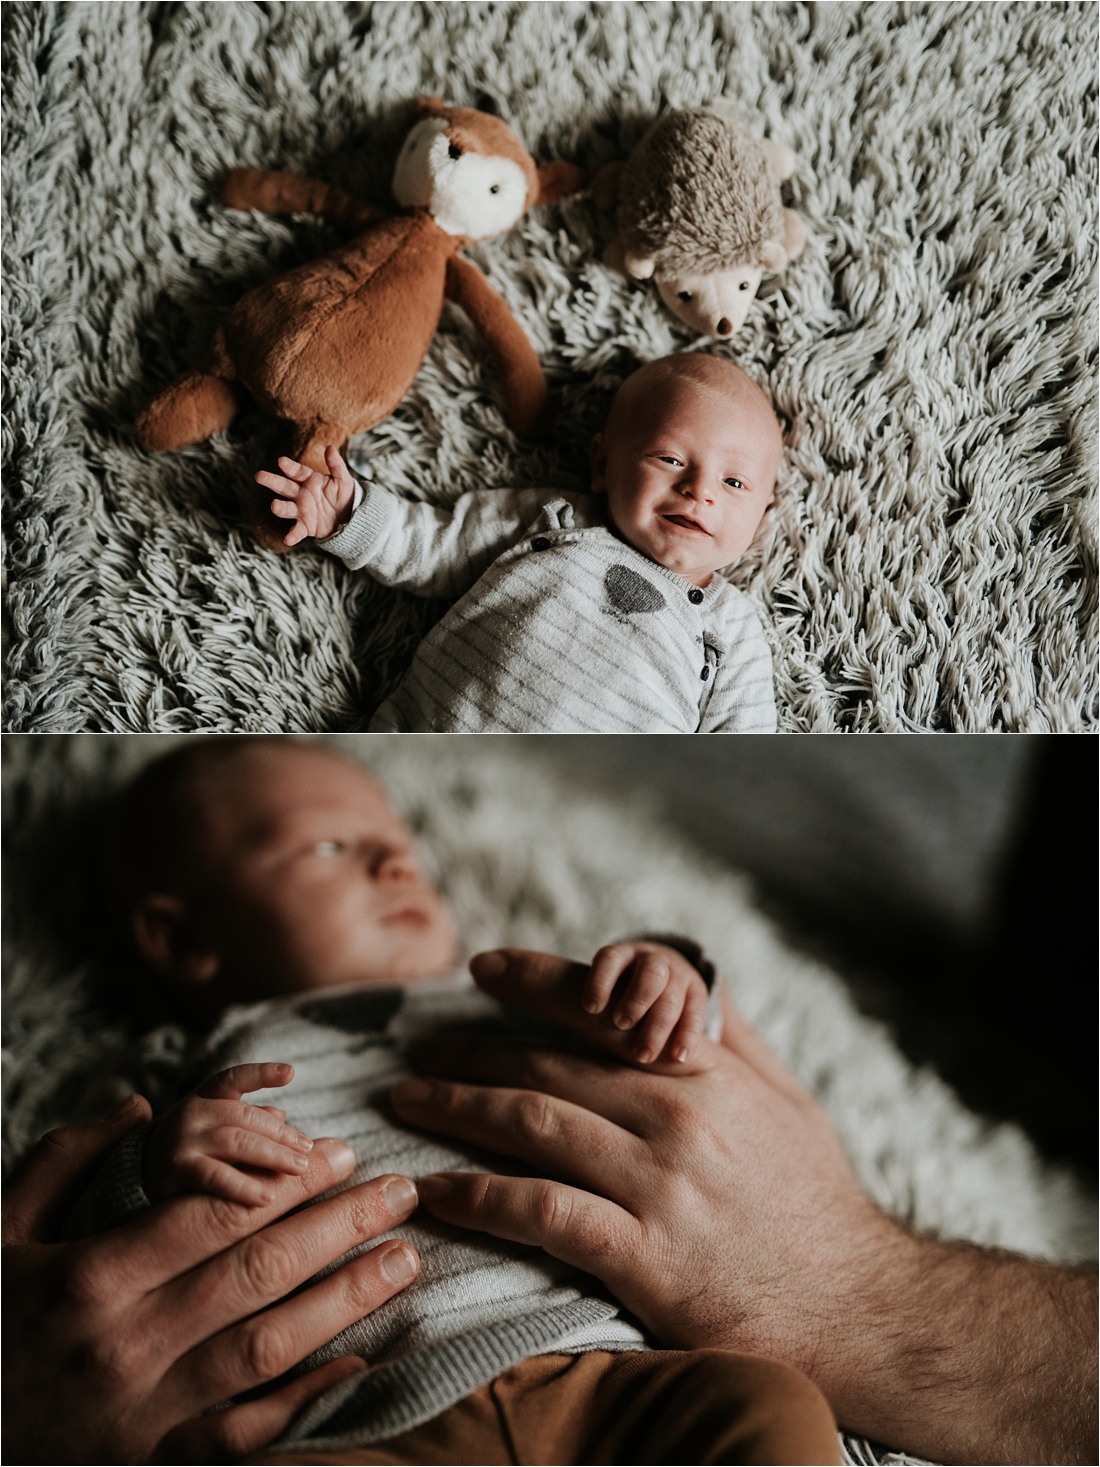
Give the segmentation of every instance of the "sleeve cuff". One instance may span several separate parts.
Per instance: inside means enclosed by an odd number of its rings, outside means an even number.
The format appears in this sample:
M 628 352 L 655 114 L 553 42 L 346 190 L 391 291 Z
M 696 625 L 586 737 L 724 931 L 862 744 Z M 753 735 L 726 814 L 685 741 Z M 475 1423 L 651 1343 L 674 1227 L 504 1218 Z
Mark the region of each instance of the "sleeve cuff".
M 93 1183 L 80 1199 L 67 1221 L 66 1235 L 71 1238 L 87 1237 L 123 1224 L 147 1210 L 152 1205 L 143 1187 L 143 1163 L 145 1146 L 152 1127 L 152 1123 L 136 1128 L 125 1135 L 111 1151 Z
M 348 522 L 331 536 L 315 541 L 319 548 L 348 562 L 353 561 L 359 565 L 363 564 L 372 547 L 386 527 L 389 518 L 386 501 L 390 496 L 372 484 L 364 485 L 357 482 L 352 515 Z

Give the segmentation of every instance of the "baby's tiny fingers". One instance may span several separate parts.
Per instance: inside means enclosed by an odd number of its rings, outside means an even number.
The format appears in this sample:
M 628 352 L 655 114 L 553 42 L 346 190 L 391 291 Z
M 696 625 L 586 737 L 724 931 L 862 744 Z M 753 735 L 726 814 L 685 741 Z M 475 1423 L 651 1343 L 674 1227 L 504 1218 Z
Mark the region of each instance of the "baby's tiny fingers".
M 297 497 L 300 486 L 290 480 L 267 471 L 262 470 L 255 473 L 254 478 L 256 482 L 288 499 L 293 499 Z
M 309 536 L 309 532 L 300 519 L 291 529 L 285 537 L 283 543 L 290 547 L 294 546 Z
M 638 1031 L 633 1054 L 638 1063 L 649 1063 L 659 1058 L 683 1011 L 683 991 L 677 984 L 670 984 L 653 1005 Z
M 244 1165 L 287 1174 L 300 1175 L 309 1168 L 309 1156 L 295 1146 L 275 1141 L 254 1130 L 224 1126 L 210 1131 L 202 1144 L 205 1152 L 210 1158 L 236 1165 Z
M 583 1010 L 596 1015 L 604 1011 L 619 978 L 636 953 L 633 946 L 626 944 L 612 944 L 602 948 L 596 953 L 582 989 L 581 1001 Z
M 290 1083 L 294 1075 L 294 1066 L 284 1062 L 252 1062 L 232 1066 L 209 1077 L 196 1089 L 196 1095 L 203 1098 L 218 1100 L 224 1099 L 239 1100 L 243 1095 L 260 1089 L 281 1087 Z
M 296 503 L 280 498 L 271 501 L 271 512 L 278 517 L 299 520 L 300 510 Z
M 278 460 L 279 466 L 287 476 L 302 483 L 308 479 L 313 470 L 287 456 L 280 456 Z
M 698 1046 L 698 1040 L 704 1031 L 707 1005 L 707 995 L 701 984 L 691 983 L 685 998 L 683 1011 L 668 1043 L 669 1058 L 676 1063 L 687 1063 L 693 1056 Z
M 271 1184 L 237 1169 L 233 1166 L 211 1157 L 204 1157 L 193 1169 L 197 1191 L 249 1206 L 262 1206 L 268 1204 L 274 1196 Z
M 613 1013 L 613 1021 L 616 1027 L 623 1030 L 631 1028 L 649 1011 L 668 986 L 670 977 L 670 968 L 667 958 L 656 952 L 645 952 L 636 957 L 624 994 L 617 1004 Z

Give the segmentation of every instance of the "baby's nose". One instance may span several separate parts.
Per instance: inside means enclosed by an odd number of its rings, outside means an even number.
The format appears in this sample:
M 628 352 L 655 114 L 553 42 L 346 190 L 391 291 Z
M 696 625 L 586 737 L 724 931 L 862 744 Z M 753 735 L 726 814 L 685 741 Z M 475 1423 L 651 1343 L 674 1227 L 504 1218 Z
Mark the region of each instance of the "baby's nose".
M 732 323 L 728 318 L 722 317 L 717 324 L 716 332 L 720 336 L 726 336 L 732 333 Z
M 408 852 L 394 851 L 385 854 L 374 863 L 373 874 L 376 880 L 401 880 L 414 879 L 420 874 L 415 859 Z

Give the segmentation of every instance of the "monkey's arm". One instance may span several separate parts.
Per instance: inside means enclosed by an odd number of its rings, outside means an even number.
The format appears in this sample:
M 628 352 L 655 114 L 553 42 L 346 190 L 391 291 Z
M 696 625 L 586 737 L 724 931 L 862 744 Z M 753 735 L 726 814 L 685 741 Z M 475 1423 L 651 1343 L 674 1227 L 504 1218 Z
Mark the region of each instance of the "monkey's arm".
M 231 170 L 223 183 L 222 202 L 232 208 L 274 214 L 306 213 L 315 215 L 334 225 L 359 231 L 383 216 L 383 211 L 339 187 L 290 172 L 243 168 Z
M 502 384 L 505 416 L 515 431 L 525 436 L 539 436 L 549 430 L 551 419 L 549 392 L 540 364 L 530 343 L 504 301 L 475 266 L 458 256 L 452 256 L 447 263 L 445 294 L 465 312 L 486 343 Z

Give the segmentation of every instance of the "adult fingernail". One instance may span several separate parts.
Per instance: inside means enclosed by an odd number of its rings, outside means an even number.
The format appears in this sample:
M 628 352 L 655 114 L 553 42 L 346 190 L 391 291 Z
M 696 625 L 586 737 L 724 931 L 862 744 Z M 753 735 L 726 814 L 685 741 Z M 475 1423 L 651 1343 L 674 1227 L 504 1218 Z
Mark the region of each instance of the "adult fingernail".
M 392 1092 L 392 1097 L 395 1104 L 415 1106 L 425 1104 L 431 1099 L 434 1088 L 430 1082 L 417 1077 L 410 1077 L 397 1083 Z
M 498 950 L 494 950 L 475 955 L 470 964 L 470 970 L 475 978 L 483 978 L 491 981 L 502 976 L 508 968 L 508 958 Z
M 345 1142 L 337 1138 L 325 1137 L 316 1139 L 315 1146 L 325 1156 L 336 1173 L 343 1175 L 353 1170 L 355 1165 L 355 1155 L 351 1147 Z
M 430 1176 L 421 1180 L 419 1184 L 419 1193 L 420 1201 L 427 1206 L 442 1201 L 454 1191 L 454 1183 L 450 1179 L 439 1176 Z
M 101 1123 L 110 1124 L 120 1120 L 134 1108 L 137 1097 L 135 1092 L 123 1099 L 111 1112 L 101 1117 Z
M 307 1152 L 312 1150 L 314 1143 L 311 1138 L 291 1127 L 287 1127 L 287 1139 L 289 1143 L 301 1151 Z
M 418 1270 L 417 1260 L 411 1249 L 402 1244 L 387 1251 L 380 1261 L 381 1271 L 391 1283 L 398 1285 L 407 1283 L 415 1276 Z
M 383 1194 L 388 1208 L 395 1214 L 406 1214 L 412 1211 L 417 1204 L 418 1198 L 417 1188 L 409 1178 L 397 1176 L 387 1181 L 384 1187 Z

